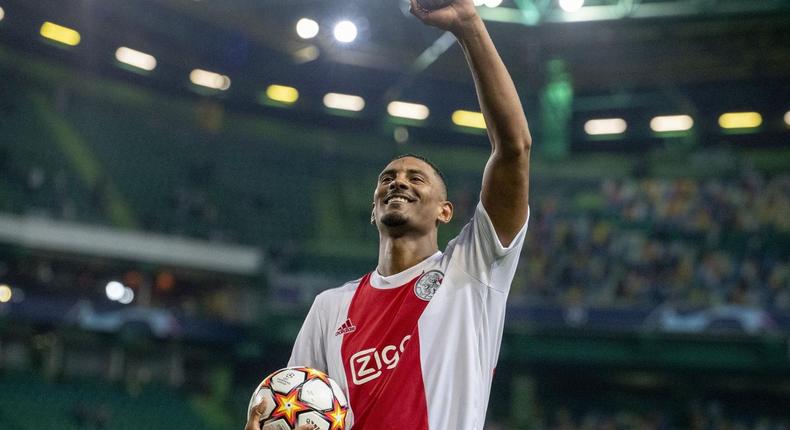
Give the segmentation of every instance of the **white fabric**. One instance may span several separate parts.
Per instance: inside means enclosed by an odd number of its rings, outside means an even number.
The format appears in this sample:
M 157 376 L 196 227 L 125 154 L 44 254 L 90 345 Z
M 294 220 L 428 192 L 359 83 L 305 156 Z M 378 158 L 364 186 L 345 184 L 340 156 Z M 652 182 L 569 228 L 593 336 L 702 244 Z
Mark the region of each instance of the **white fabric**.
M 503 247 L 483 206 L 480 202 L 472 219 L 448 245 L 444 253 L 438 253 L 406 271 L 385 278 L 376 272 L 371 275 L 371 285 L 375 288 L 397 288 L 424 272 L 439 270 L 444 273 L 444 280 L 419 319 L 420 361 L 427 403 L 429 428 L 433 430 L 483 429 L 493 375 L 498 359 L 504 324 L 506 301 L 527 229 L 527 222 L 508 247 Z M 348 383 L 341 356 L 342 335 L 336 335 L 336 329 L 346 323 L 349 306 L 360 280 L 318 294 L 296 340 L 289 366 L 309 366 L 325 371 L 348 393 Z

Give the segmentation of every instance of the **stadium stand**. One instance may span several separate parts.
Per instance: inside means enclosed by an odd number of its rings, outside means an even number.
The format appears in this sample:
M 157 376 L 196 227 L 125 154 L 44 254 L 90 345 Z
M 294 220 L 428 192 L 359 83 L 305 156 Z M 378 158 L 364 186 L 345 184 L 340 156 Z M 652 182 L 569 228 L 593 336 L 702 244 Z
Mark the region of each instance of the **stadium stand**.
M 26 292 L 24 300 L 0 306 L 0 411 L 0 429 L 124 429 L 128 428 L 207 429 L 240 428 L 252 380 L 284 363 L 302 315 L 317 292 L 372 268 L 376 236 L 367 224 L 371 183 L 392 152 L 427 151 L 446 171 L 457 218 L 441 235 L 446 242 L 473 210 L 485 148 L 443 160 L 445 153 L 423 145 L 377 151 L 381 138 L 369 133 L 344 133 L 240 113 L 206 101 L 168 101 L 144 91 L 132 97 L 112 85 L 97 94 L 55 82 L 33 83 L 13 75 L 3 75 L 21 85 L 4 87 L 2 128 L 15 138 L 0 141 L 0 212 L 27 218 L 43 218 L 225 243 L 247 244 L 265 249 L 266 263 L 259 274 L 237 277 L 98 256 L 68 255 L 4 244 L 0 249 L 0 280 Z M 785 430 L 788 426 L 788 410 L 765 410 L 760 402 L 742 402 L 738 397 L 759 395 L 778 405 L 786 393 L 786 335 L 790 326 L 790 182 L 785 168 L 769 169 L 736 148 L 731 152 L 736 168 L 701 173 L 681 168 L 662 173 L 662 165 L 690 157 L 707 158 L 709 149 L 704 146 L 645 167 L 639 155 L 625 156 L 563 176 L 536 169 L 530 231 L 511 295 L 508 325 L 499 375 L 518 376 L 523 371 L 537 386 L 555 385 L 554 379 L 541 379 L 546 362 L 576 370 L 574 381 L 531 395 L 509 379 L 497 382 L 489 429 L 616 430 Z M 176 387 L 162 387 L 151 381 L 130 387 L 122 381 L 108 382 L 107 371 L 65 376 L 65 358 L 47 378 L 39 373 L 59 357 L 39 344 L 41 335 L 68 339 L 81 354 L 103 364 L 113 346 L 132 349 L 142 343 L 166 358 L 181 346 L 192 354 L 183 360 L 186 376 Z M 602 392 L 594 376 L 603 368 L 622 367 L 627 358 L 651 377 L 666 370 L 687 377 L 711 368 L 717 378 L 733 373 L 740 378 L 725 388 L 674 382 L 663 385 L 663 397 L 674 397 L 673 387 L 684 390 L 677 403 L 659 401 L 653 392 L 619 389 Z M 105 299 L 105 284 L 116 277 L 139 292 L 151 287 L 139 318 Z M 217 361 L 228 362 L 229 371 L 207 372 Z M 761 158 L 782 158 L 786 153 L 766 149 Z M 159 320 L 166 324 L 154 346 Z
M 152 386 L 130 393 L 115 385 L 94 380 L 76 381 L 49 381 L 36 374 L 4 372 L 0 377 L 0 423 L 9 430 L 30 430 L 39 429 L 43 426 L 67 430 L 88 429 L 138 429 L 142 428 L 201 429 L 206 428 L 185 399 L 177 392 Z

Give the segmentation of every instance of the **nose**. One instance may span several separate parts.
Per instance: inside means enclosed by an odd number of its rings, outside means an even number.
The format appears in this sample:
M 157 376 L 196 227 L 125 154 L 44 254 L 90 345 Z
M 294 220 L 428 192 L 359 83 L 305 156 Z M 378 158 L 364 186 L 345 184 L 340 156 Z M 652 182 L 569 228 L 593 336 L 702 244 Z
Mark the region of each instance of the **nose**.
M 400 177 L 396 177 L 391 181 L 389 185 L 389 189 L 390 191 L 398 189 L 403 190 L 409 189 L 408 188 L 408 184 L 406 180 L 404 178 Z

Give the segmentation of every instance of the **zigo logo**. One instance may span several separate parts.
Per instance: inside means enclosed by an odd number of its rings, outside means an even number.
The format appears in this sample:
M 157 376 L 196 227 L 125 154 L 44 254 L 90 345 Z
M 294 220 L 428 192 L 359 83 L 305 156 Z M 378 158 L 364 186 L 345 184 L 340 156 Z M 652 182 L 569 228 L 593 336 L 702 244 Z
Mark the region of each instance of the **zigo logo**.
M 392 369 L 396 367 L 407 343 L 412 336 L 408 335 L 404 337 L 399 346 L 391 345 L 386 346 L 379 351 L 377 348 L 371 348 L 360 351 L 350 357 L 350 365 L 353 381 L 355 385 L 361 385 L 380 377 L 384 369 Z

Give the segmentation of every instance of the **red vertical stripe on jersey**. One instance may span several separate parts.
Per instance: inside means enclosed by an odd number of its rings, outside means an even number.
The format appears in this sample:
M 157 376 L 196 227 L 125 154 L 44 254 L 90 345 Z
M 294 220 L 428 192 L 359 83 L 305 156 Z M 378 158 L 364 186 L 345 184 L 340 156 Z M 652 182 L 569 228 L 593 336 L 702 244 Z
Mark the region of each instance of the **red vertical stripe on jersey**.
M 428 303 L 415 295 L 414 286 L 419 276 L 401 287 L 390 289 L 375 289 L 370 284 L 370 273 L 362 279 L 349 307 L 348 316 L 355 323 L 356 331 L 344 335 L 341 352 L 349 388 L 350 403 L 354 414 L 354 430 L 397 429 L 428 430 L 427 407 L 420 360 L 418 321 Z

